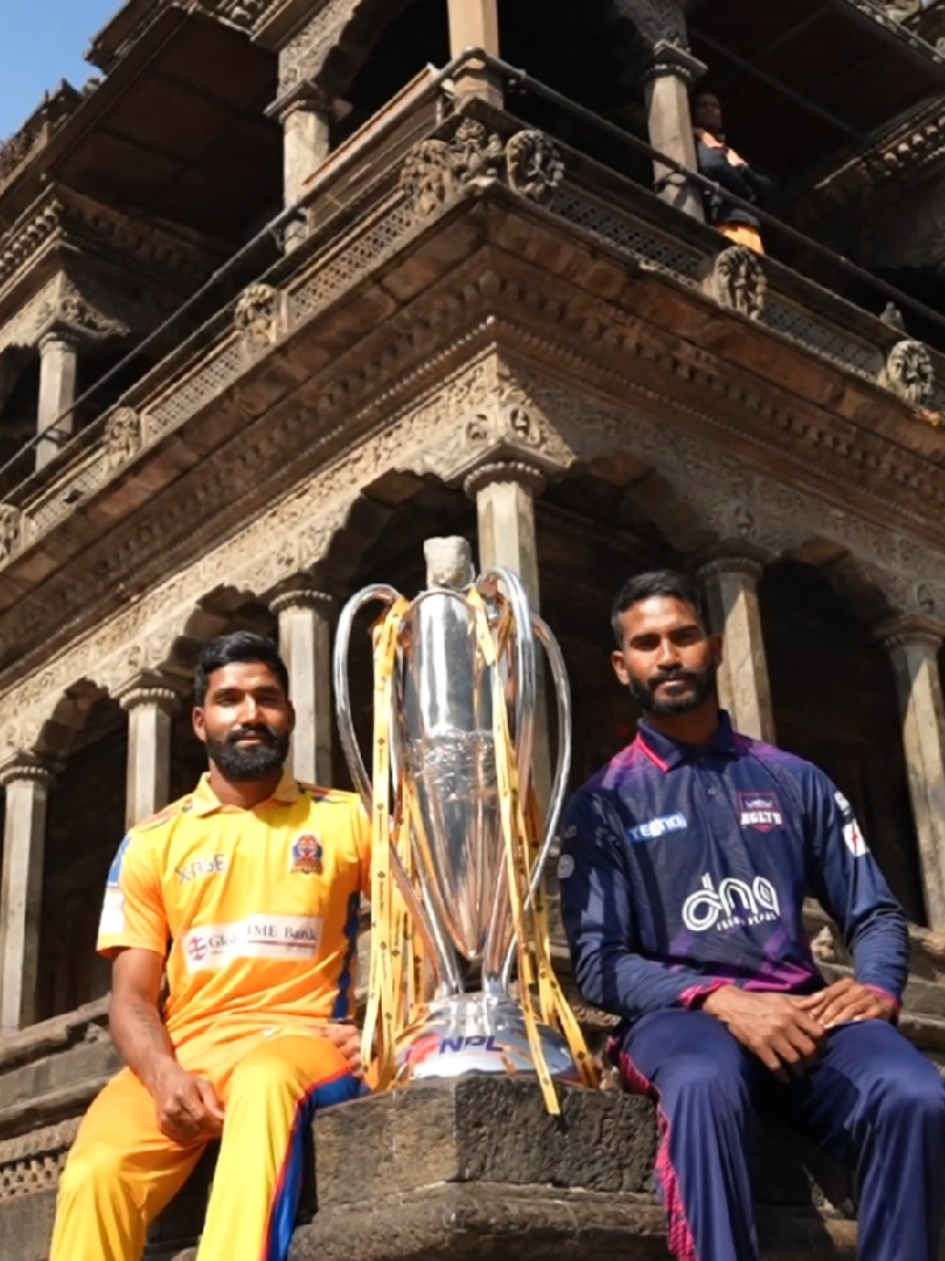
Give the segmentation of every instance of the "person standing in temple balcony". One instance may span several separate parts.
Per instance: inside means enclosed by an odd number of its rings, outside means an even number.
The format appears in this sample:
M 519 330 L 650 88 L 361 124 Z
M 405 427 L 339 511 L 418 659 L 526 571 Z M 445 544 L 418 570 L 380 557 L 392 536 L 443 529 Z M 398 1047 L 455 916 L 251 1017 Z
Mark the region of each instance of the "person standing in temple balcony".
M 196 668 L 193 728 L 206 747 L 210 769 L 193 792 L 133 829 L 120 846 L 109 876 L 100 925 L 98 949 L 114 959 L 110 1017 L 112 1037 L 127 1066 L 101 1093 L 83 1120 L 61 1179 L 50 1261 L 139 1261 L 149 1225 L 184 1183 L 210 1139 L 222 1139 L 198 1261 L 285 1261 L 295 1221 L 308 1125 L 315 1110 L 357 1097 L 363 1090 L 359 1059 L 360 1036 L 354 1024 L 354 971 L 361 899 L 370 889 L 370 825 L 357 796 L 299 784 L 284 770 L 294 721 L 287 670 L 272 641 L 242 632 L 218 639 L 204 648 Z M 170 997 L 162 1008 L 159 997 L 166 965 Z
M 662 1128 L 656 1171 L 668 1219 L 669 1245 L 679 1261 L 754 1261 L 758 1256 L 748 1156 L 752 1126 L 759 1115 L 780 1113 L 858 1173 L 860 1261 L 933 1261 L 937 1256 L 945 1202 L 945 1086 L 935 1068 L 895 1028 L 909 960 L 906 922 L 869 851 L 847 800 L 822 771 L 799 758 L 736 733 L 715 696 L 723 643 L 708 630 L 704 592 L 691 577 L 665 572 L 641 575 L 627 583 L 614 601 L 615 673 L 644 711 L 634 742 L 575 794 L 565 820 L 559 869 L 563 917 L 578 985 L 589 1001 L 623 1019 L 612 1049 L 630 1089 L 656 1099 Z M 806 895 L 814 894 L 839 925 L 854 960 L 854 976 L 826 985 L 814 962 L 801 915 Z
M 721 105 L 717 96 L 704 90 L 693 97 L 692 110 L 699 173 L 723 189 L 753 205 L 764 207 L 772 192 L 771 182 L 752 168 L 727 142 L 724 129 Z M 707 222 L 736 244 L 744 245 L 760 253 L 764 252 L 759 219 L 748 210 L 728 201 L 720 194 L 704 193 L 704 199 Z

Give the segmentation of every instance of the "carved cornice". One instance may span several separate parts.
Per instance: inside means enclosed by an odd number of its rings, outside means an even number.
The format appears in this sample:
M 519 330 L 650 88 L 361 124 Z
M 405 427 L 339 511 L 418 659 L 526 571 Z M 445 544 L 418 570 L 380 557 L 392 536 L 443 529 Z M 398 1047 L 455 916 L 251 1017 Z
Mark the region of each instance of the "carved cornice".
M 133 48 L 153 22 L 160 10 L 176 8 L 182 12 L 195 9 L 206 16 L 245 32 L 250 32 L 265 19 L 268 11 L 278 6 L 279 0 L 129 0 L 95 37 L 86 55 L 91 63 L 107 73 Z
M 480 491 L 492 485 L 512 483 L 521 487 L 533 495 L 537 495 L 543 489 L 547 479 L 546 472 L 533 463 L 520 460 L 501 460 L 486 462 L 478 466 L 466 476 L 463 483 L 465 493 L 471 498 L 475 499 Z
M 887 651 L 893 652 L 898 649 L 921 648 L 931 656 L 937 655 L 945 639 L 945 625 L 931 617 L 913 615 L 908 617 L 885 622 L 879 626 L 875 632 L 874 637 Z
M 0 764 L 0 785 L 6 788 L 18 783 L 30 783 L 46 789 L 51 783 L 53 776 L 51 768 L 29 751 L 18 752 Z
M 637 68 L 636 77 L 642 86 L 657 79 L 667 77 L 679 78 L 687 87 L 691 87 L 707 72 L 707 66 L 686 48 L 663 39 L 657 42 Z
M 766 567 L 764 560 L 758 556 L 742 551 L 730 551 L 723 543 L 721 553 L 700 560 L 696 569 L 697 575 L 703 582 L 715 577 L 738 576 L 744 577 L 756 585 L 761 581 Z
M 298 610 L 307 610 L 319 613 L 322 617 L 330 617 L 335 609 L 336 601 L 334 596 L 313 584 L 312 580 L 303 576 L 298 578 L 291 579 L 286 583 L 281 585 L 269 602 L 269 607 L 272 613 L 278 616 L 284 612 Z
M 46 190 L 0 238 L 0 302 L 7 287 L 21 281 L 28 270 L 51 251 L 71 247 L 88 257 L 93 256 L 129 267 L 136 273 L 148 272 L 156 283 L 188 290 L 205 278 L 220 256 L 216 247 L 136 220 L 125 214 L 58 184 Z
M 66 81 L 62 81 L 59 87 L 46 95 L 38 107 L 15 133 L 0 144 L 0 192 L 22 166 L 39 152 L 65 123 L 83 101 L 97 85 L 94 81 L 81 90 L 77 90 Z
M 305 83 L 323 90 L 329 98 L 331 93 L 321 79 L 330 55 L 339 44 L 345 31 L 363 0 L 322 0 L 321 4 L 302 26 L 297 29 L 279 51 L 278 102 L 279 106 Z
M 146 671 L 114 689 L 113 695 L 124 711 L 129 712 L 135 709 L 148 706 L 158 708 L 170 714 L 179 706 L 181 699 L 181 691 L 161 673 Z
M 685 12 L 685 0 L 609 0 L 606 11 L 612 20 L 627 21 L 632 25 L 641 41 L 652 49 L 669 48 L 688 49 L 689 44 Z

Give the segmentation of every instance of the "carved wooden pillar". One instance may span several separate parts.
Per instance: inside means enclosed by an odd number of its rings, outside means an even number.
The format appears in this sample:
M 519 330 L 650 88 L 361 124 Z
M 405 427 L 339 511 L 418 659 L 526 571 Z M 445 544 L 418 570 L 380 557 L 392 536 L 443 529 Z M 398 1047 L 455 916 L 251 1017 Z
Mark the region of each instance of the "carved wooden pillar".
M 126 826 L 130 827 L 154 814 L 168 804 L 170 793 L 170 774 L 172 717 L 179 700 L 178 692 L 158 676 L 141 676 L 120 693 L 119 702 L 129 716 L 129 730 L 126 779 Z
M 751 738 L 774 742 L 775 728 L 757 590 L 764 569 L 756 559 L 745 556 L 724 556 L 711 561 L 700 567 L 699 576 L 706 588 L 713 628 L 724 635 L 723 660 L 718 677 L 719 702 L 730 712 L 735 728 Z
M 539 568 L 535 511 L 535 499 L 544 486 L 544 474 L 535 466 L 523 461 L 499 461 L 481 466 L 466 479 L 465 491 L 477 503 L 479 562 L 481 571 L 497 566 L 509 569 L 521 579 L 533 611 L 540 610 Z M 551 770 L 547 702 L 544 674 L 539 672 L 534 749 L 534 779 L 536 792 L 543 809 L 548 805 L 551 787 Z
M 330 787 L 333 777 L 332 754 L 332 634 L 333 598 L 306 579 L 300 579 L 275 596 L 270 605 L 272 612 L 278 616 L 280 651 L 289 669 L 291 694 L 296 713 L 296 728 L 291 742 L 290 765 L 297 781 Z
M 653 48 L 641 77 L 645 95 L 650 145 L 659 153 L 673 159 L 688 170 L 697 171 L 697 155 L 689 102 L 689 93 L 693 83 L 705 72 L 706 66 L 685 49 L 662 40 Z M 682 174 L 654 161 L 655 187 L 662 197 L 677 208 L 697 219 L 705 220 L 701 192 Z
M 37 1011 L 37 987 L 43 888 L 43 875 L 48 791 L 51 779 L 49 769 L 32 755 L 21 755 L 0 771 L 0 780 L 6 793 L 2 885 L 0 904 L 0 1032 L 9 1033 L 35 1022 Z
M 280 105 L 279 114 L 284 136 L 284 206 L 289 207 L 296 204 L 302 196 L 312 175 L 327 158 L 330 151 L 330 105 L 324 94 L 306 84 L 295 91 L 288 103 Z M 303 242 L 307 233 L 302 218 L 288 226 L 285 237 L 285 252 L 290 252 Z
M 36 450 L 36 466 L 39 470 L 53 459 L 62 445 L 67 442 L 73 431 L 73 417 L 71 412 L 76 396 L 77 368 L 77 343 L 74 337 L 64 331 L 52 330 L 44 335 L 40 342 L 40 381 L 37 432 L 41 435 Z
M 500 56 L 498 12 L 497 0 L 448 0 L 448 8 L 451 56 L 455 57 L 470 49 L 479 49 L 496 57 Z M 470 61 L 456 76 L 456 89 L 458 96 L 478 96 L 501 108 L 503 101 L 501 81 L 480 62 Z
M 945 721 L 939 664 L 942 638 L 936 630 L 913 618 L 883 629 L 881 637 L 893 664 L 902 720 L 903 743 L 918 846 L 927 917 L 931 928 L 945 929 Z

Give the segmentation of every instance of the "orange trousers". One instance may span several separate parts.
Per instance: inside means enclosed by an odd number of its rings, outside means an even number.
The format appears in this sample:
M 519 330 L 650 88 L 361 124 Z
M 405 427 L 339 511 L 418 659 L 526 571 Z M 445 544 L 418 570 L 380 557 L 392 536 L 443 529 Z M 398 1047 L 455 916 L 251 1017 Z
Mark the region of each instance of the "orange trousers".
M 186 1062 L 187 1070 L 211 1080 L 224 1105 L 225 1115 L 221 1146 L 197 1261 L 286 1261 L 301 1189 L 305 1129 L 316 1109 L 357 1097 L 362 1090 L 338 1049 L 324 1038 L 294 1030 L 268 1036 L 258 1034 L 204 1053 L 197 1064 Z M 183 1146 L 166 1137 L 158 1127 L 155 1103 L 138 1078 L 125 1069 L 97 1097 L 83 1120 L 60 1180 L 50 1261 L 141 1261 L 147 1229 L 185 1182 L 204 1150 L 204 1142 Z

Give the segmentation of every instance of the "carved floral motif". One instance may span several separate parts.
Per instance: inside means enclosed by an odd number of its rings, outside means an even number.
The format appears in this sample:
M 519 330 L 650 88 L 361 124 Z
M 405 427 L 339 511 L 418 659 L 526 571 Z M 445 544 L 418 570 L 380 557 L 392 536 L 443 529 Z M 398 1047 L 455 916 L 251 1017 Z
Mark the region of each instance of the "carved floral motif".
M 757 253 L 743 246 L 732 246 L 721 251 L 715 260 L 708 287 L 713 297 L 725 308 L 736 312 L 752 320 L 758 320 L 763 312 L 767 287 L 767 281 L 761 261 Z
M 923 343 L 911 340 L 904 340 L 895 344 L 889 353 L 880 382 L 906 401 L 917 407 L 926 407 L 931 403 L 935 382 L 934 367 L 928 350 Z
M 119 407 L 107 420 L 105 429 L 104 442 L 106 462 L 110 470 L 116 469 L 129 460 L 139 451 L 142 441 L 142 425 L 140 415 L 130 407 Z
M 505 176 L 513 190 L 535 201 L 545 201 L 564 178 L 564 164 L 555 146 L 543 133 L 531 130 L 517 133 L 507 143 L 477 120 L 464 119 L 451 139 L 431 139 L 420 142 L 407 156 L 401 169 L 401 186 L 421 217 L 430 216 L 444 204 L 472 188 L 485 187 Z
M 22 512 L 13 505 L 0 503 L 0 563 L 9 559 L 17 549 L 20 539 Z
M 540 203 L 547 201 L 564 179 L 565 170 L 564 163 L 557 148 L 545 134 L 539 131 L 529 130 L 514 135 L 508 142 L 506 156 L 508 180 L 511 188 L 526 197 Z
M 279 294 L 275 288 L 266 284 L 253 284 L 246 289 L 237 300 L 234 312 L 234 325 L 251 349 L 261 352 L 274 344 L 278 337 L 278 316 Z

